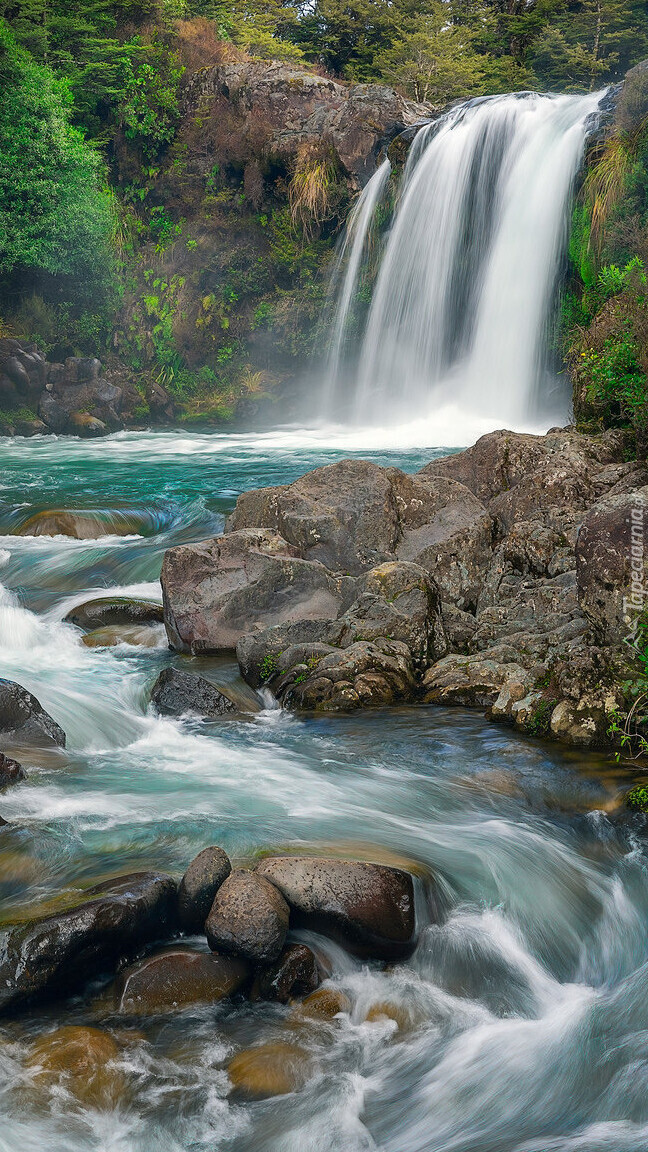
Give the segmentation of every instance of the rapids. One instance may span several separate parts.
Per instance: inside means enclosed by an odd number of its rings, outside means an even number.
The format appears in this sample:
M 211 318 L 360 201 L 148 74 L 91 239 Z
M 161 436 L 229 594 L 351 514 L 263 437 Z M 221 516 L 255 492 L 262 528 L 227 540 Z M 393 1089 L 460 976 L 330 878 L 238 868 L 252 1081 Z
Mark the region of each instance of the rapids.
M 1 440 L 0 646 L 2 674 L 33 690 L 69 734 L 67 751 L 22 757 L 29 779 L 1 795 L 0 811 L 13 825 L 1 831 L 0 880 L 3 922 L 28 915 L 65 888 L 79 888 L 110 875 L 150 867 L 180 872 L 202 847 L 217 842 L 239 861 L 264 848 L 303 845 L 417 862 L 439 872 L 447 905 L 441 924 L 424 926 L 412 960 L 385 970 L 362 965 L 322 938 L 309 937 L 354 1005 L 350 1016 L 307 1030 L 316 1075 L 298 1094 L 252 1103 L 230 1095 L 225 1067 L 232 1052 L 256 1042 L 304 1038 L 289 1008 L 240 1002 L 117 1027 L 127 1088 L 118 1108 L 101 1112 L 86 1108 L 61 1084 L 52 1098 L 36 1093 L 23 1057 L 30 1039 L 61 1023 L 105 1024 L 99 988 L 67 1004 L 39 1009 L 0 1026 L 0 1152 L 516 1152 L 644 1152 L 648 1145 L 648 889 L 644 846 L 605 814 L 623 781 L 621 770 L 594 756 L 572 753 L 488 724 L 479 714 L 423 707 L 335 717 L 295 717 L 268 705 L 258 717 L 206 724 L 157 718 L 147 710 L 148 691 L 163 665 L 188 662 L 159 648 L 88 649 L 63 618 L 73 603 L 106 591 L 158 598 L 161 554 L 171 544 L 220 532 L 240 490 L 290 480 L 309 468 L 350 454 L 349 443 L 332 447 L 323 436 L 294 432 L 257 436 L 126 433 L 91 443 L 55 438 Z M 36 510 L 63 507 L 101 509 L 107 535 L 93 542 L 12 534 Z M 436 450 L 368 449 L 365 441 L 357 453 L 413 471 L 434 455 Z M 237 677 L 232 661 L 192 660 L 190 664 L 217 679 Z M 370 1006 L 396 1004 L 405 1023 L 365 1020 Z M 110 535 L 111 513 L 131 514 L 140 530 L 127 536 Z

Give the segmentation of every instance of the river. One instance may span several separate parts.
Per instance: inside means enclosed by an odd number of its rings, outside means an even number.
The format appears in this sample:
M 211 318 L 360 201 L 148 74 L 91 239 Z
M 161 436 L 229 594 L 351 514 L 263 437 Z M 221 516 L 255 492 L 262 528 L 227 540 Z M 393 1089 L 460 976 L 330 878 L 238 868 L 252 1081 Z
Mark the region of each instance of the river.
M 160 868 L 180 874 L 200 848 L 217 843 L 242 862 L 259 849 L 305 846 L 431 868 L 438 876 L 446 905 L 440 925 L 424 925 L 414 957 L 385 971 L 353 960 L 335 946 L 310 937 L 352 1003 L 350 1014 L 307 1031 L 315 1074 L 299 1093 L 252 1103 L 231 1095 L 225 1067 L 233 1052 L 255 1042 L 305 1037 L 290 1007 L 242 1002 L 129 1024 L 107 1021 L 100 988 L 5 1024 L 0 1031 L 1 1152 L 509 1152 L 644 1152 L 648 1146 L 648 890 L 644 844 L 606 814 L 624 775 L 608 761 L 516 735 L 468 711 L 410 707 L 348 716 L 296 717 L 268 705 L 257 717 L 205 723 L 157 718 L 148 711 L 148 693 L 162 666 L 188 661 L 169 652 L 160 627 L 157 647 L 87 648 L 63 617 L 72 605 L 107 590 L 159 599 L 158 575 L 165 547 L 219 533 L 239 491 L 289 481 L 311 468 L 352 453 L 306 434 L 236 435 L 122 433 L 96 442 L 50 438 L 1 440 L 0 642 L 2 674 L 32 690 L 68 733 L 68 749 L 23 758 L 29 779 L 0 796 L 0 813 L 13 824 L 2 832 L 0 885 L 4 923 L 23 917 L 58 894 L 131 869 Z M 60 1087 L 52 1097 L 33 1096 L 23 1055 L 34 1038 L 61 1022 L 112 1027 L 120 1045 L 126 1091 L 115 1110 L 93 1111 Z M 107 534 L 95 541 L 13 535 L 13 530 L 36 510 L 65 507 L 101 509 Z M 358 453 L 414 472 L 435 450 L 367 452 Z M 227 681 L 237 676 L 233 662 L 196 660 L 190 665 Z M 389 1019 L 366 1020 L 370 1006 L 386 1002 L 399 1008 L 401 1028 Z M 110 535 L 111 516 L 132 517 L 131 535 Z

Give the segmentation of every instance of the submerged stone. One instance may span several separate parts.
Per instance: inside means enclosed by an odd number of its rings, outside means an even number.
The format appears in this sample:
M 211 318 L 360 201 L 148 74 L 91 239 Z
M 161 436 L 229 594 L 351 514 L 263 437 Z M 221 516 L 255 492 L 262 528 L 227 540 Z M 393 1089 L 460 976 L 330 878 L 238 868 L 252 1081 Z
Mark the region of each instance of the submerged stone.
M 254 1097 L 268 1097 L 288 1094 L 302 1088 L 312 1074 L 312 1060 L 307 1050 L 299 1045 L 287 1043 L 272 1043 L 241 1051 L 233 1058 L 228 1066 L 228 1074 L 235 1089 Z
M 210 952 L 199 952 L 186 948 L 176 948 L 149 957 L 128 968 L 119 976 L 115 991 L 117 1010 L 120 1014 L 141 1016 L 170 1012 L 194 1005 L 215 1003 L 236 993 L 250 977 L 250 966 L 243 960 Z
M 164 622 L 162 605 L 148 600 L 136 600 L 123 597 L 102 597 L 83 602 L 71 609 L 64 618 L 66 622 L 88 631 L 111 626 L 156 624 Z
M 124 1100 L 127 1087 L 124 1071 L 115 1065 L 121 1052 L 113 1036 L 96 1028 L 77 1026 L 66 1026 L 41 1037 L 32 1045 L 26 1060 L 27 1067 L 33 1070 L 32 1082 L 37 1088 L 49 1090 L 64 1088 L 88 1107 L 101 1110 L 117 1108 Z

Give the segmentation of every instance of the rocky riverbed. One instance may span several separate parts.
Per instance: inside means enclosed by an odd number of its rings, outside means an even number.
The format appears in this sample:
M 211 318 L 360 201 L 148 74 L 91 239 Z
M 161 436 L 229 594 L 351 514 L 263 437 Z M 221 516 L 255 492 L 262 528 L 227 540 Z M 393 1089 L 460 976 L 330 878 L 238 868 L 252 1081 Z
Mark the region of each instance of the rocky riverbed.
M 471 1152 L 480 1144 L 500 1150 L 502 1103 L 511 1117 L 511 1144 L 541 1149 L 574 1113 L 576 1077 L 581 1111 L 590 1124 L 606 1123 L 644 1027 L 641 991 L 647 917 L 641 816 L 617 812 L 623 793 L 642 774 L 599 753 L 544 741 L 483 716 L 484 709 L 427 701 L 429 678 L 453 656 L 472 666 L 471 640 L 488 617 L 479 597 L 500 564 L 502 585 L 572 588 L 570 624 L 526 613 L 527 646 L 510 639 L 520 677 L 554 637 L 580 660 L 585 643 L 616 660 L 592 618 L 602 599 L 579 605 L 583 527 L 642 484 L 615 437 L 595 441 L 565 431 L 546 437 L 489 436 L 468 452 L 383 453 L 372 461 L 276 439 L 122 433 L 94 440 L 43 437 L 6 439 L 0 551 L 0 787 L 0 1086 L 7 1147 L 50 1147 L 59 1152 L 235 1149 L 240 1152 L 407 1149 Z M 550 537 L 552 571 L 519 573 L 510 557 L 516 535 L 501 508 L 516 492 L 527 521 L 556 518 L 576 547 Z M 568 518 L 557 469 L 569 457 L 582 461 L 582 506 Z M 631 1143 L 615 1123 L 614 1150 L 636 1152 L 647 1128 L 639 1111 Z M 593 572 L 605 574 L 599 545 Z

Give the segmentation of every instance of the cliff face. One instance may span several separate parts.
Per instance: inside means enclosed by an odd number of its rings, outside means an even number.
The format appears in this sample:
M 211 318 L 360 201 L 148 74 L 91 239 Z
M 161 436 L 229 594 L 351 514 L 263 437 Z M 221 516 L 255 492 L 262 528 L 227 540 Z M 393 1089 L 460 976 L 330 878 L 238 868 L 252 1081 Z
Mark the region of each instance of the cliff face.
M 239 120 L 242 133 L 248 140 L 258 124 L 263 124 L 265 136 L 264 147 L 266 161 L 283 163 L 288 171 L 304 148 L 329 146 L 346 178 L 355 189 L 363 186 L 375 171 L 378 158 L 396 135 L 433 114 L 430 106 L 413 103 L 386 87 L 375 84 L 344 86 L 332 80 L 277 62 L 248 61 L 224 64 L 202 70 L 193 77 L 184 94 L 184 115 L 189 118 L 203 111 L 216 116 L 225 99 L 230 110 Z
M 133 205 L 128 226 L 137 233 L 134 256 L 128 257 L 125 297 L 113 344 L 118 358 L 142 374 L 145 393 L 152 379 L 167 389 L 180 417 L 190 422 L 220 422 L 237 414 L 248 418 L 255 408 L 290 394 L 314 347 L 330 260 L 353 197 L 372 174 L 383 152 L 400 132 L 434 113 L 432 108 L 413 104 L 380 85 L 345 86 L 301 69 L 274 62 L 239 61 L 203 68 L 188 80 L 181 99 L 182 117 L 174 140 L 158 167 L 148 167 L 125 139 L 116 142 L 115 181 Z M 145 187 L 136 186 L 145 172 Z

